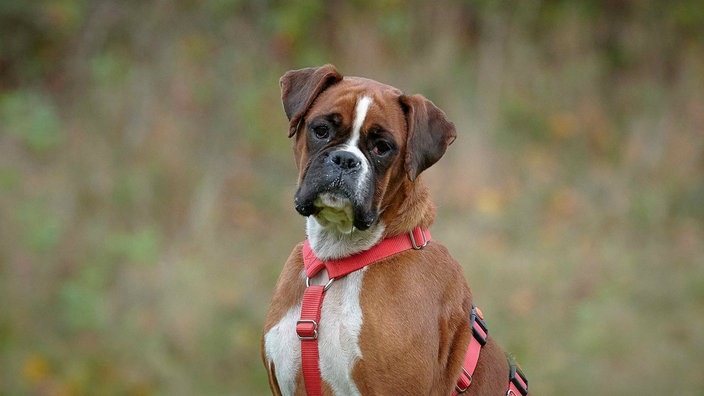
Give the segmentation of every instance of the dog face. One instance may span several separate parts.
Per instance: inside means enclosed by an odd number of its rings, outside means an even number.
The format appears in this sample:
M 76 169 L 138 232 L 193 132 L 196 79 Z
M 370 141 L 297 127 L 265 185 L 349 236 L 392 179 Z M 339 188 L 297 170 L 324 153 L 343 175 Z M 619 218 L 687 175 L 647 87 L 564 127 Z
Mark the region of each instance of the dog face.
M 356 77 L 342 77 L 330 64 L 322 67 L 290 71 L 281 78 L 282 96 L 285 111 L 290 121 L 289 137 L 295 136 L 294 153 L 299 171 L 298 189 L 295 195 L 295 208 L 301 215 L 314 217 L 324 227 L 333 227 L 342 233 L 351 233 L 355 228 L 363 232 L 379 221 L 380 215 L 402 183 L 412 183 L 420 173 L 438 160 L 456 136 L 454 127 L 446 118 L 444 113 L 420 95 L 406 96 L 398 89 L 375 81 Z
M 296 142 L 296 149 L 301 155 L 299 188 L 295 196 L 296 209 L 303 215 L 314 215 L 322 226 L 334 225 L 342 232 L 351 232 L 353 226 L 359 230 L 366 230 L 378 220 L 382 202 L 391 172 L 400 168 L 399 154 L 404 150 L 406 124 L 403 112 L 398 101 L 400 91 L 368 80 L 346 78 L 321 93 L 307 115 Z

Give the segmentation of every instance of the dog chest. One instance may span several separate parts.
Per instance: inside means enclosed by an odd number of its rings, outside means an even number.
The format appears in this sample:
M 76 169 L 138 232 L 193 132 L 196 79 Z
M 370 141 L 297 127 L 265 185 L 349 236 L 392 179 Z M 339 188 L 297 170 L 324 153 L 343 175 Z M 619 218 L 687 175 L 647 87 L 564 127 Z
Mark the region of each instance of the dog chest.
M 318 333 L 321 378 L 338 394 L 356 395 L 360 393 L 350 376 L 355 362 L 361 355 L 358 341 L 362 323 L 362 313 L 359 299 L 364 272 L 364 268 L 335 281 L 326 293 L 323 303 Z M 283 394 L 294 394 L 296 387 L 296 377 L 301 368 L 301 347 L 295 328 L 301 312 L 301 303 L 299 302 L 288 311 L 277 324 L 265 334 L 265 350 L 267 362 L 274 364 L 278 383 Z M 311 280 L 315 285 L 325 281 L 321 275 Z

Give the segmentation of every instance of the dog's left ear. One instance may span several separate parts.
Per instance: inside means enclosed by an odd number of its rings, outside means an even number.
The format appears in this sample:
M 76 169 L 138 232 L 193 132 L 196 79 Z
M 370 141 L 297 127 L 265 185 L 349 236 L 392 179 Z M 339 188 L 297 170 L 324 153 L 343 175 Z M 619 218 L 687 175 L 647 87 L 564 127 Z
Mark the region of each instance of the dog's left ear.
M 444 112 L 434 105 L 431 101 L 420 95 L 407 96 L 402 94 L 399 99 L 405 114 L 408 128 L 405 163 L 406 172 L 410 181 L 414 181 L 419 174 L 439 160 L 444 154 L 447 148 L 456 139 L 456 132 L 454 124 L 448 120 Z
M 284 110 L 290 122 L 288 137 L 292 137 L 297 131 L 299 123 L 312 104 L 319 94 L 331 85 L 341 80 L 342 77 L 334 66 L 328 64 L 317 68 L 307 68 L 296 70 L 292 70 L 285 73 L 280 79 L 281 94 Z

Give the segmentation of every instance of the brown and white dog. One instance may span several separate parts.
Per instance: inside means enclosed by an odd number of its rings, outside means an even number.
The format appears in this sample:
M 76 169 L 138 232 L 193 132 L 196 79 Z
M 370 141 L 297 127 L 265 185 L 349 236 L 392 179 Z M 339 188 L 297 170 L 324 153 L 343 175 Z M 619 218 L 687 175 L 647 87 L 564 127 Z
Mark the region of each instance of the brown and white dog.
M 408 233 L 418 226 L 429 228 L 437 212 L 419 175 L 441 158 L 456 136 L 455 127 L 432 102 L 419 95 L 406 96 L 396 88 L 365 78 L 341 76 L 332 65 L 289 71 L 280 80 L 284 110 L 290 122 L 288 137 L 294 137 L 293 149 L 299 173 L 295 209 L 307 219 L 307 237 L 313 252 L 322 260 L 337 259 L 370 249 L 385 238 Z M 469 319 L 473 297 L 464 279 L 461 267 L 440 243 L 431 241 L 424 249 L 405 251 L 384 259 L 335 281 L 324 300 L 318 337 L 320 372 L 323 394 L 350 395 L 450 395 L 457 382 L 471 335 Z M 262 355 L 273 393 L 287 395 L 305 394 L 301 365 L 301 343 L 296 332 L 296 324 L 301 314 L 302 299 L 306 286 L 301 243 L 288 258 L 275 288 L 262 339 Z M 506 395 L 509 366 L 504 353 L 490 337 L 481 352 L 468 395 Z M 325 284 L 327 276 L 323 270 L 311 283 Z

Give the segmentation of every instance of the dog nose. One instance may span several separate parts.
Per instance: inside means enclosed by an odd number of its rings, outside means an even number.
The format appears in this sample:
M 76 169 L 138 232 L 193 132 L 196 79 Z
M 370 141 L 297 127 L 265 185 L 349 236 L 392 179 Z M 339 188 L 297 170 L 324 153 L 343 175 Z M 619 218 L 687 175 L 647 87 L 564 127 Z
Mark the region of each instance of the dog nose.
M 360 166 L 361 162 L 359 158 L 349 151 L 339 150 L 331 153 L 330 156 L 331 161 L 340 168 L 344 170 L 351 170 L 356 168 Z

